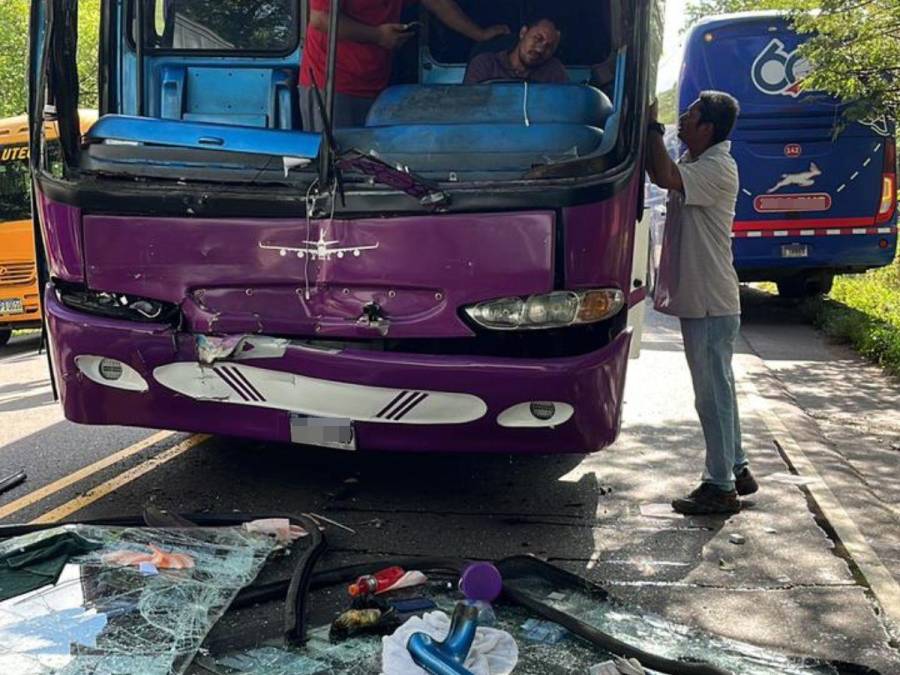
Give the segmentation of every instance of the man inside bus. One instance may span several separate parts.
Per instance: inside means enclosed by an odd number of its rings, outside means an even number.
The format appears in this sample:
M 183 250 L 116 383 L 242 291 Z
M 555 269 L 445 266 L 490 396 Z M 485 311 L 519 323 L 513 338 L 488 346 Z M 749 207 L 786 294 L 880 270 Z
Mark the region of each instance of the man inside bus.
M 652 183 L 669 190 L 662 257 L 655 299 L 657 311 L 679 317 L 685 350 L 706 447 L 705 469 L 700 486 L 688 495 L 671 502 L 675 512 L 693 515 L 738 512 L 741 507 L 739 496 L 755 493 L 758 488 L 743 450 L 732 363 L 733 348 L 740 329 L 740 304 L 738 278 L 733 265 L 731 235 L 739 184 L 736 164 L 730 153 L 730 135 L 739 112 L 737 101 L 726 93 L 705 90 L 679 119 L 678 134 L 688 150 L 676 163 L 669 157 L 663 139 L 665 129 L 657 120 L 656 103 L 651 107 L 648 131 L 646 165 Z
M 369 109 L 380 92 L 387 87 L 390 79 L 393 52 L 415 35 L 415 25 L 399 23 L 403 9 L 419 0 L 342 0 L 338 26 L 338 41 L 335 70 L 334 127 L 362 126 Z M 300 68 L 300 104 L 305 130 L 321 131 L 324 125 L 312 89 L 314 84 L 323 92 L 326 84 L 326 73 L 330 0 L 311 0 L 308 30 Z M 482 28 L 471 20 L 453 0 L 421 0 L 422 5 L 450 28 L 477 42 L 483 42 L 510 32 L 508 26 L 498 25 Z
M 552 19 L 540 18 L 521 28 L 518 41 L 512 49 L 480 53 L 469 62 L 464 79 L 464 84 L 475 84 L 495 80 L 517 80 L 538 83 L 564 83 L 569 81 L 564 65 L 555 55 L 561 40 L 561 33 Z

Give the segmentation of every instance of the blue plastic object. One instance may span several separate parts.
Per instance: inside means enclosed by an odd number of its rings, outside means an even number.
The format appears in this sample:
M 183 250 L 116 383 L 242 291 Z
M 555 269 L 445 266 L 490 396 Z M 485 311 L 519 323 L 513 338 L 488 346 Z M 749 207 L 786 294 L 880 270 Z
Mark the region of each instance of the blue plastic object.
M 105 115 L 93 125 L 87 134 L 87 142 L 115 141 L 232 152 L 305 158 L 313 159 L 318 156 L 321 135 L 306 132 L 256 128 L 212 123 L 179 121 L 120 115 Z
M 414 633 L 407 642 L 407 647 L 415 663 L 432 675 L 473 675 L 463 665 L 473 643 L 478 624 L 477 620 L 478 612 L 477 608 L 459 603 L 454 610 L 448 635 L 443 642 L 437 642 L 430 636 L 424 633 Z

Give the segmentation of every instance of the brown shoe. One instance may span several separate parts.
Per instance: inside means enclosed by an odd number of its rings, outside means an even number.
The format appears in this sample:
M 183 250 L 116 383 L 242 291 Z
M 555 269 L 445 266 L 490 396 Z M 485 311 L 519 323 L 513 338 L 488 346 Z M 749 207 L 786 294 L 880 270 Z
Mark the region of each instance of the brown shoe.
M 745 496 L 756 493 L 760 487 L 748 467 L 744 467 L 740 472 L 735 473 L 735 487 L 738 495 Z
M 732 514 L 740 512 L 741 506 L 736 490 L 724 491 L 709 483 L 701 483 L 701 485 L 685 497 L 672 500 L 672 507 L 676 512 L 686 515 Z

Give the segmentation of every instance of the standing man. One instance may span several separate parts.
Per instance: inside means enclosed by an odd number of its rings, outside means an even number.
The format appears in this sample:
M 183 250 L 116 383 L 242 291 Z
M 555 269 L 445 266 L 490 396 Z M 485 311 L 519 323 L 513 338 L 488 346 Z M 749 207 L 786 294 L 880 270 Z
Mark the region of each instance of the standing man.
M 403 9 L 419 0 L 342 0 L 339 18 L 335 81 L 334 127 L 361 126 L 375 98 L 389 84 L 393 53 L 415 34 L 411 26 L 399 23 Z M 312 92 L 313 82 L 324 92 L 326 76 L 330 0 L 311 0 L 309 22 L 300 70 L 300 102 L 305 130 L 322 131 L 322 120 Z M 465 15 L 454 0 L 421 0 L 422 4 L 447 26 L 473 40 L 481 42 L 509 32 L 508 27 L 499 25 L 483 29 Z
M 740 328 L 739 280 L 733 265 L 731 235 L 739 184 L 738 171 L 727 139 L 733 129 L 739 110 L 737 101 L 726 93 L 705 90 L 678 120 L 678 136 L 688 149 L 676 164 L 669 158 L 663 140 L 664 128 L 657 120 L 656 103 L 651 108 L 647 147 L 647 170 L 652 182 L 668 191 L 663 256 L 655 299 L 657 310 L 680 318 L 685 351 L 693 383 L 695 401 L 706 443 L 706 462 L 701 485 L 685 497 L 672 501 L 673 510 L 689 515 L 735 513 L 741 509 L 738 495 L 749 495 L 759 488 L 749 469 L 742 443 L 732 363 L 734 344 Z

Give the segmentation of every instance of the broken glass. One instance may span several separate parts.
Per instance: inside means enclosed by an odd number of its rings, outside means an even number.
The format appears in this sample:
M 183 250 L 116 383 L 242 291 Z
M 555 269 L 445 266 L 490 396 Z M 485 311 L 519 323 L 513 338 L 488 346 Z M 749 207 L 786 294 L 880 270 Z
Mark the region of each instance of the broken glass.
M 657 615 L 635 611 L 613 600 L 603 601 L 588 593 L 570 589 L 561 590 L 546 580 L 533 577 L 514 581 L 515 587 L 543 603 L 550 606 L 644 651 L 672 659 L 701 661 L 743 675 L 832 675 L 839 672 L 834 666 L 811 659 L 802 659 L 781 654 L 746 643 L 717 636 L 671 622 Z
M 167 529 L 66 525 L 0 541 L 0 555 L 67 530 L 102 545 L 101 549 L 69 559 L 57 583 L 0 602 L 0 671 L 20 675 L 60 673 L 67 675 L 179 675 L 189 665 L 211 627 L 218 621 L 240 589 L 253 581 L 276 545 L 275 539 L 230 527 Z M 134 564 L 121 564 L 133 558 Z

